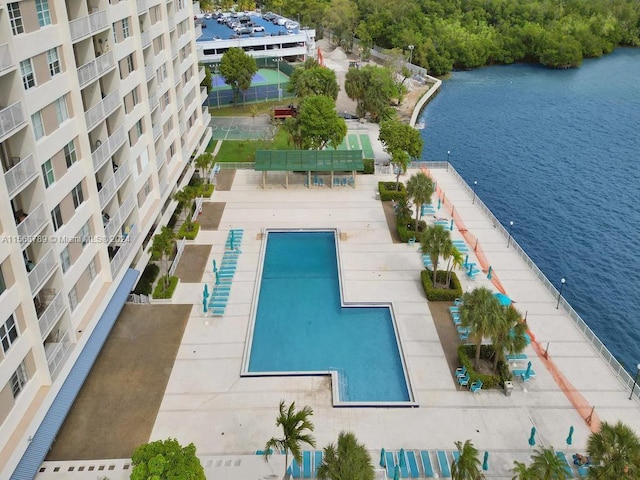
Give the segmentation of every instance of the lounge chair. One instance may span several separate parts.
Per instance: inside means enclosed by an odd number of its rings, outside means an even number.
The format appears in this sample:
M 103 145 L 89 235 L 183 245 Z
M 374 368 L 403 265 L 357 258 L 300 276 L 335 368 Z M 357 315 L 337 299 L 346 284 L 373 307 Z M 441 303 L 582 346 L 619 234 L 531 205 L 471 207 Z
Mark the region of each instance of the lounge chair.
M 395 471 L 395 467 L 396 463 L 393 454 L 393 452 L 389 451 L 388 450 L 385 454 L 385 460 L 387 472 L 387 474 L 389 478 L 393 478 Z
M 471 392 L 476 393 L 480 391 L 482 389 L 483 383 L 481 380 L 476 380 L 478 381 L 473 382 L 470 387 Z
M 409 478 L 409 471 L 406 457 L 405 452 L 402 450 L 398 452 L 398 465 L 400 468 L 400 474 L 401 478 Z
M 457 450 L 453 450 L 452 453 L 453 460 L 456 464 L 459 460 L 460 456 L 460 452 Z
M 587 465 L 581 465 L 577 467 L 578 475 L 579 473 L 580 477 L 584 478 L 588 477 L 589 472 L 590 464 L 585 464 Z
M 301 471 L 300 466 L 295 458 L 294 458 L 291 465 L 291 473 L 293 478 L 301 478 Z
M 318 186 L 321 187 L 325 186 L 324 185 L 324 180 L 323 178 L 319 178 L 318 182 Z
M 303 478 L 311 478 L 312 469 L 311 466 L 311 452 L 309 451 L 304 451 L 303 454 Z
M 466 366 L 462 366 L 462 367 L 457 368 L 455 372 L 457 378 L 461 377 L 462 376 L 466 376 L 467 374 L 467 370 Z
M 506 360 L 509 361 L 521 361 L 528 360 L 528 356 L 525 354 L 521 353 L 519 354 L 509 354 L 505 355 Z
M 455 313 L 458 313 L 459 311 L 459 307 L 457 306 L 451 306 L 447 308 L 449 309 L 449 310 L 451 314 Z
M 431 459 L 428 451 L 424 450 L 420 452 L 420 455 L 422 463 L 425 476 L 425 477 L 432 478 L 434 477 L 434 473 L 433 468 L 431 461 Z
M 334 177 L 333 182 L 333 186 L 340 186 L 340 179 L 338 177 Z
M 529 380 L 530 378 L 534 378 L 536 375 L 535 371 L 532 369 L 530 369 L 528 375 L 526 369 L 516 369 L 512 371 L 512 375 L 516 377 L 521 377 L 525 382 Z M 523 377 L 527 377 L 526 379 Z
M 437 451 L 437 457 L 439 466 L 441 473 L 441 477 L 446 478 L 452 477 L 451 476 L 450 468 L 446 452 L 444 451 Z
M 314 477 L 318 478 L 317 477 L 318 468 L 319 468 L 323 461 L 323 451 L 315 451 L 314 456 Z
M 342 180 L 342 186 L 345 186 L 346 187 L 348 183 L 348 181 L 347 177 L 343 177 Z
M 455 299 L 454 300 L 454 306 L 458 306 L 462 305 L 463 302 L 461 298 L 457 298 Z
M 411 237 L 408 241 L 408 245 L 415 245 L 416 239 L 415 237 Z
M 569 478 L 573 478 L 574 476 L 573 470 L 566 457 L 563 451 L 556 451 L 556 455 L 562 462 L 565 470 Z
M 406 452 L 407 459 L 410 471 L 410 474 L 411 478 L 418 478 L 420 477 L 420 473 L 418 467 L 416 457 L 414 452 L 410 450 Z
M 468 374 L 460 377 L 458 377 L 458 382 L 460 386 L 468 386 L 469 384 L 470 378 Z

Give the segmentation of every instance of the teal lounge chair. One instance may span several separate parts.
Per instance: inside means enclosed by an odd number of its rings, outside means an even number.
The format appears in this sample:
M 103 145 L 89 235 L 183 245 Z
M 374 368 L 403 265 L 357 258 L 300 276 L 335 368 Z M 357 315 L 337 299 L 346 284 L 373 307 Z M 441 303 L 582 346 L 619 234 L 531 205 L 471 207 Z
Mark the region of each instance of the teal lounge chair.
M 295 458 L 294 457 L 291 467 L 292 472 L 292 477 L 295 478 L 301 478 L 301 471 L 300 466 Z
M 314 477 L 318 478 L 317 477 L 318 468 L 319 468 L 323 461 L 323 452 L 321 451 L 315 451 L 314 456 Z
M 395 464 L 396 466 L 395 460 L 393 454 L 393 452 L 387 451 L 385 454 L 385 459 L 387 474 L 389 478 L 393 478 L 395 471 Z
M 303 454 L 303 478 L 311 478 L 312 469 L 311 466 L 311 452 L 309 451 L 304 451 Z
M 565 471 L 567 474 L 569 478 L 574 478 L 574 473 L 563 451 L 556 451 L 556 456 L 562 461 Z
M 452 453 L 453 460 L 456 464 L 459 460 L 460 456 L 460 452 L 457 450 L 453 450 Z
M 458 382 L 460 386 L 468 386 L 469 384 L 470 378 L 468 375 L 464 375 L 466 376 L 458 377 Z
M 425 477 L 432 478 L 435 476 L 434 473 L 429 452 L 424 450 L 420 452 L 420 455 L 422 462 Z
M 404 450 L 400 450 L 397 455 L 398 455 L 398 464 L 400 468 L 400 472 L 401 478 L 408 478 L 409 476 L 409 470 L 408 468 L 406 456 Z
M 406 454 L 410 471 L 410 474 L 411 478 L 419 478 L 420 474 L 417 463 L 416 457 L 414 452 L 412 451 L 407 451 Z
M 457 378 L 459 378 L 462 376 L 466 376 L 467 374 L 467 370 L 466 366 L 461 367 L 457 368 L 455 373 Z
M 482 389 L 483 383 L 481 380 L 476 380 L 478 381 L 473 382 L 470 387 L 471 392 L 476 393 L 480 391 Z
M 444 451 L 437 451 L 437 457 L 439 466 L 441 473 L 441 477 L 446 478 L 452 477 L 451 476 L 450 468 L 446 452 Z
M 522 353 L 518 354 L 509 354 L 505 355 L 506 360 L 509 361 L 521 361 L 529 359 L 527 358 L 529 357 L 525 354 Z

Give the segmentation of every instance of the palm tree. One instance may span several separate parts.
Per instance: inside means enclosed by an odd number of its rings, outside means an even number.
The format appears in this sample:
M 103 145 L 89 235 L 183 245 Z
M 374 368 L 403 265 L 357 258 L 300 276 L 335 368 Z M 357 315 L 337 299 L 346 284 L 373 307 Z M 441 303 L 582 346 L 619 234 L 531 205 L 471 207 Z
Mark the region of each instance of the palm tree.
M 478 456 L 479 454 L 478 450 L 472 444 L 471 440 L 466 440 L 463 445 L 459 440 L 454 443 L 457 448 L 459 453 L 459 458 L 452 463 L 451 470 L 452 480 L 477 480 L 484 479 L 484 476 L 481 472 L 481 462 Z
M 592 433 L 587 442 L 587 451 L 592 463 L 589 473 L 589 478 L 596 479 L 628 479 L 640 477 L 640 441 L 634 431 L 619 420 L 615 425 L 607 422 L 602 422 L 600 430 L 596 433 Z
M 169 256 L 173 253 L 174 243 L 174 231 L 169 227 L 163 226 L 160 232 L 153 237 L 152 250 L 153 253 L 161 257 L 163 269 L 163 276 L 164 288 L 167 288 L 169 279 L 168 272 L 169 271 L 168 260 Z
M 531 471 L 525 464 L 514 460 L 514 467 L 512 471 L 514 475 L 511 480 L 536 480 Z
M 319 479 L 344 480 L 374 480 L 374 469 L 372 465 L 371 457 L 365 446 L 359 443 L 353 433 L 344 431 L 339 434 L 337 445 L 331 444 L 324 448 L 323 462 L 318 469 L 317 476 Z
M 525 335 L 527 330 L 527 325 L 522 320 L 521 313 L 511 306 L 506 307 L 501 307 L 502 312 L 495 320 L 492 336 L 492 343 L 495 351 L 493 369 L 496 370 L 498 362 L 503 357 L 505 349 L 510 354 L 519 353 L 523 351 L 527 343 Z
M 207 152 L 200 155 L 196 158 L 194 162 L 197 168 L 202 169 L 204 178 L 206 183 L 209 183 L 209 170 L 213 164 L 214 158 L 212 154 Z
M 417 233 L 418 226 L 418 222 L 422 204 L 426 203 L 430 203 L 432 195 L 434 191 L 432 179 L 423 172 L 418 172 L 409 179 L 406 186 L 408 196 L 411 198 L 416 206 L 416 215 L 415 224 Z
M 396 170 L 396 191 L 398 191 L 399 185 L 399 178 L 401 174 L 405 172 L 409 164 L 410 160 L 409 154 L 405 151 L 401 150 L 398 150 L 391 152 L 391 164 L 393 164 Z
M 498 300 L 488 288 L 484 287 L 474 289 L 472 292 L 465 293 L 462 298 L 462 304 L 460 308 L 460 317 L 462 326 L 471 328 L 471 335 L 475 336 L 476 340 L 476 352 L 474 366 L 475 370 L 479 369 L 480 354 L 483 337 L 488 336 L 492 336 L 496 320 L 501 314 L 501 306 Z
M 447 270 L 447 276 L 446 280 L 447 288 L 449 288 L 451 280 L 452 274 L 454 268 L 460 267 L 464 264 L 464 260 L 461 252 L 453 245 L 452 247 Z
M 295 460 L 300 464 L 302 463 L 302 455 L 301 444 L 305 443 L 315 448 L 315 440 L 313 436 L 306 431 L 312 432 L 314 429 L 314 424 L 308 418 L 313 415 L 312 407 L 306 406 L 301 410 L 296 411 L 294 401 L 287 407 L 283 399 L 279 406 L 279 415 L 276 420 L 276 426 L 282 426 L 283 438 L 277 438 L 273 437 L 265 444 L 264 456 L 266 462 L 273 451 L 285 450 L 285 473 L 283 478 L 287 478 L 287 474 L 289 451 Z
M 538 448 L 532 456 L 532 462 L 528 469 L 532 476 L 532 478 L 539 480 L 567 480 L 569 476 L 565 468 L 566 463 L 556 455 L 554 448 L 551 446 L 547 448 Z
M 406 197 L 402 197 L 396 201 L 394 212 L 398 220 L 405 218 L 410 218 L 412 212 L 411 208 L 410 203 Z
M 420 236 L 421 250 L 424 255 L 429 255 L 433 268 L 433 285 L 436 286 L 436 274 L 440 255 L 447 257 L 451 255 L 453 245 L 450 236 L 450 232 L 440 225 L 432 225 L 425 229 Z

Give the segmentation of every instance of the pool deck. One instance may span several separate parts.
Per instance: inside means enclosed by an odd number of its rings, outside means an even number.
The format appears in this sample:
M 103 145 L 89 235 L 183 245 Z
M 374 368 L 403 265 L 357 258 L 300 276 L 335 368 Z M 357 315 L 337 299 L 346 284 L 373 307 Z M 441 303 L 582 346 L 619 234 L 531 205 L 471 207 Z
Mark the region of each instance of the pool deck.
M 531 453 L 528 440 L 532 425 L 537 428 L 537 444 L 565 451 L 569 426 L 576 427 L 569 453 L 584 452 L 590 429 L 530 346 L 525 350 L 537 375 L 526 384 L 514 379 L 514 392 L 508 397 L 500 390 L 484 390 L 476 394 L 455 387 L 420 282 L 421 259 L 416 246 L 392 243 L 381 202 L 375 198 L 378 180 L 394 180 L 394 175 L 359 175 L 356 188 L 305 188 L 301 182 L 286 189 L 271 178 L 263 191 L 260 172 L 237 171 L 231 191 L 216 191 L 210 201 L 227 203 L 218 231 L 201 231 L 194 243 L 214 245 L 207 265 L 221 258 L 229 229 L 244 228 L 244 237 L 225 316 L 219 317 L 204 316 L 201 304 L 202 284 L 179 284 L 174 302 L 194 304 L 150 439 L 175 437 L 182 443 L 195 442 L 209 479 L 260 478 L 282 472 L 282 456 L 276 455 L 270 464 L 257 461 L 250 453 L 262 448 L 267 439 L 280 433 L 274 424 L 280 399 L 312 407 L 318 449 L 335 440 L 341 430 L 352 431 L 371 451 L 376 466 L 380 449 L 455 450 L 454 441 L 471 439 L 480 452 L 490 451 L 488 478 L 510 479 L 513 460 L 528 461 Z M 340 241 L 343 286 L 346 301 L 392 301 L 410 379 L 419 408 L 333 408 L 328 377 L 300 377 L 240 378 L 240 373 L 253 303 L 263 228 L 337 228 L 347 236 Z M 547 291 L 497 229 L 451 172 L 436 169 L 431 172 L 470 230 L 478 238 L 491 265 L 520 312 L 528 312 L 527 321 L 538 342 L 546 346 L 562 373 L 596 410 L 599 419 L 613 422 L 620 420 L 640 432 L 639 405 L 588 342 L 563 309 L 556 309 L 556 298 Z M 464 290 L 492 284 L 482 273 L 472 281 L 460 272 Z M 242 468 L 214 466 L 219 461 L 241 460 Z M 129 471 L 108 471 L 111 480 L 128 478 Z M 209 266 L 201 281 L 211 284 L 215 281 Z M 38 475 L 38 479 L 58 478 L 55 473 Z M 462 238 L 454 228 L 453 238 Z M 417 171 L 409 171 L 404 180 Z

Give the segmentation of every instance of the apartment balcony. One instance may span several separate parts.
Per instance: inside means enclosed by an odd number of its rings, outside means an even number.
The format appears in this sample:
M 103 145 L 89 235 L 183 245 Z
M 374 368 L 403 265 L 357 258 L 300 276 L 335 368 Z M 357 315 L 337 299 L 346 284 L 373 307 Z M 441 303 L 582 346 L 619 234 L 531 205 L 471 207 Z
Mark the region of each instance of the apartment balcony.
M 169 31 L 170 31 L 174 30 L 176 27 L 176 23 L 175 18 L 174 16 L 170 16 L 168 17 L 168 21 Z
M 194 30 L 195 32 L 195 38 L 197 39 L 202 36 L 202 27 L 199 23 L 198 25 L 196 25 Z M 188 38 L 188 35 L 187 36 Z
M 130 167 L 128 162 L 122 164 L 108 181 L 104 184 L 99 192 L 99 201 L 101 209 L 103 209 L 123 184 L 130 173 Z
M 137 0 L 137 10 L 138 14 L 142 14 L 143 13 L 149 9 L 149 6 L 147 0 Z
M 152 40 L 150 30 L 149 32 L 148 30 L 141 33 L 141 42 L 144 49 L 150 45 L 151 45 Z
M 36 295 L 52 274 L 56 266 L 57 265 L 53 248 L 52 247 L 28 274 L 28 277 L 31 289 L 32 295 Z
M 22 187 L 26 186 L 32 179 L 36 178 L 38 174 L 38 170 L 35 164 L 32 153 L 23 159 L 22 159 L 4 174 L 5 180 L 10 198 L 12 198 L 20 191 Z
M 156 160 L 157 158 L 156 166 L 156 170 L 159 171 L 165 163 L 166 159 L 166 152 L 160 151 L 162 152 L 156 152 Z
M 205 67 L 199 67 L 198 74 L 199 83 L 203 83 L 201 82 L 205 80 L 206 74 Z
M 95 150 L 91 153 L 94 167 L 94 172 L 97 172 L 104 164 L 115 152 L 119 148 L 123 145 L 127 138 L 124 126 L 121 126 L 103 143 Z
M 72 346 L 70 339 L 69 333 L 67 330 L 58 341 L 45 343 L 44 348 L 50 374 L 52 379 L 56 376 L 68 353 Z
M 46 339 L 50 332 L 53 326 L 57 323 L 65 309 L 65 305 L 63 292 L 58 292 L 56 295 L 55 291 L 51 294 L 55 296 L 49 301 L 48 301 L 41 315 L 39 315 L 38 320 L 42 340 Z
M 203 104 L 207 101 L 208 96 L 206 87 L 201 87 L 200 92 L 201 94 L 200 103 Z
M 125 241 L 120 246 L 114 257 L 110 260 L 110 265 L 112 277 L 115 277 L 123 265 L 125 260 L 128 258 L 134 247 L 139 234 L 138 227 L 137 225 L 133 225 L 127 236 Z
M 202 121 L 205 128 L 209 126 L 211 121 L 211 116 L 207 109 L 204 109 L 202 115 Z
M 0 141 L 5 137 L 22 125 L 25 124 L 25 115 L 20 101 L 19 101 L 7 107 L 0 109 Z
M 110 25 L 108 20 L 107 11 L 103 10 L 77 19 L 69 22 L 69 27 L 72 41 L 74 42 L 78 40 L 96 33 L 109 27 Z
M 116 64 L 113 52 L 108 52 L 103 54 L 95 59 L 79 67 L 77 71 L 80 87 L 82 88 L 92 81 L 98 78 L 115 67 Z
M 153 125 L 152 128 L 153 137 L 154 141 L 158 139 L 158 138 L 162 132 L 162 126 L 159 124 L 155 125 Z
M 145 77 L 147 82 L 151 80 L 155 74 L 155 69 L 153 63 L 152 64 L 146 65 L 145 66 Z
M 11 55 L 8 44 L 4 44 L 0 45 L 0 74 L 7 72 L 12 69 L 16 67 L 16 64 L 14 64 Z
M 174 86 L 177 87 L 180 83 L 181 81 L 181 77 L 178 71 L 175 71 L 174 74 Z
M 121 98 L 119 92 L 116 90 L 106 96 L 98 103 L 85 112 L 85 119 L 87 124 L 88 130 L 92 130 L 95 126 L 116 110 L 121 104 Z
M 27 213 L 26 218 L 21 223 L 17 225 L 17 229 L 20 243 L 22 249 L 26 248 L 41 231 L 47 223 L 48 216 L 43 203 L 41 203 L 32 211 Z
M 105 227 L 105 236 L 108 238 L 113 238 L 117 236 L 122 225 L 124 221 L 131 212 L 135 204 L 135 198 L 133 193 L 130 193 L 129 195 L 121 205 L 115 215 L 111 217 L 109 221 Z
M 154 93 L 150 95 L 149 99 L 150 107 L 150 111 L 156 110 L 154 109 L 157 108 L 159 104 L 159 100 L 157 95 L 158 94 Z
M 186 125 L 184 121 L 180 121 L 179 124 L 179 128 L 180 136 L 182 137 L 186 130 Z
M 168 188 L 168 184 L 166 178 L 160 178 L 159 181 L 159 186 L 161 194 L 160 193 L 161 198 L 163 198 Z

